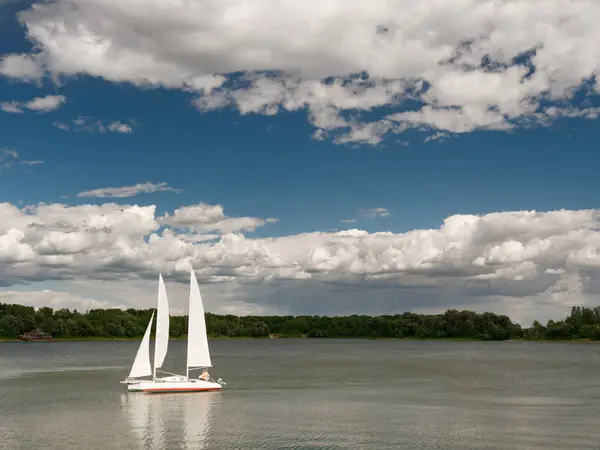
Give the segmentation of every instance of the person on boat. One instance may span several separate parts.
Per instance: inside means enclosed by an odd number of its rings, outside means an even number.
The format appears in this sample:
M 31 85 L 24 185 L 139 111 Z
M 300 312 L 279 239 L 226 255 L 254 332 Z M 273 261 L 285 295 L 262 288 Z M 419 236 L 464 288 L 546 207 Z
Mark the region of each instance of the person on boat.
M 205 368 L 199 378 L 203 380 L 204 381 L 208 381 L 210 377 L 210 376 L 206 368 Z

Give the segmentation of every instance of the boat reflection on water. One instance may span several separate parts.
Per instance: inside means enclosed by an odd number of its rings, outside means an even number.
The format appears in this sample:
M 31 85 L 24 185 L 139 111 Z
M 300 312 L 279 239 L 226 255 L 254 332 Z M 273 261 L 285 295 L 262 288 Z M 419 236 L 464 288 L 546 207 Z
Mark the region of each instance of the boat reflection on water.
M 207 392 L 203 393 L 177 394 L 130 395 L 122 394 L 121 401 L 124 413 L 127 417 L 130 424 L 132 437 L 141 444 L 140 448 L 163 449 L 171 448 L 194 449 L 203 449 L 208 447 L 212 412 L 219 393 Z
M 184 395 L 178 400 L 182 406 L 185 419 L 184 428 L 184 448 L 189 449 L 194 449 L 207 448 L 209 441 L 209 434 L 215 402 L 218 398 L 218 392 Z

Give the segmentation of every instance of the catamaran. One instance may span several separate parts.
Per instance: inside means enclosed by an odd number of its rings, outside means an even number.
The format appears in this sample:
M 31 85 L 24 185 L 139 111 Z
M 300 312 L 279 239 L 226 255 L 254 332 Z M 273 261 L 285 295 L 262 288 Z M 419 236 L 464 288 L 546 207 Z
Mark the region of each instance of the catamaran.
M 128 377 L 122 383 L 127 385 L 128 391 L 140 391 L 150 393 L 173 392 L 211 391 L 220 390 L 225 383 L 221 378 L 217 380 L 197 378 L 190 378 L 190 370 L 206 369 L 212 366 L 208 344 L 204 311 L 201 295 L 195 274 L 192 268 L 190 278 L 186 375 L 179 375 L 159 370 L 162 366 L 168 350 L 169 332 L 169 306 L 166 290 L 162 276 L 159 273 L 159 281 L 154 359 L 154 368 L 150 362 L 150 333 L 154 317 L 153 313 L 137 352 L 135 359 Z M 168 375 L 163 377 L 157 377 L 157 371 Z M 152 379 L 139 379 L 151 375 Z

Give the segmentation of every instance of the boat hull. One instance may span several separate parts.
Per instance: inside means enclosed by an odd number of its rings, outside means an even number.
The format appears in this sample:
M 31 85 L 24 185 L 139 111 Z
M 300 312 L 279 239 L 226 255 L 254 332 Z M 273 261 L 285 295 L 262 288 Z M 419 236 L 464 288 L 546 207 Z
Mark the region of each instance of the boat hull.
M 18 336 L 18 340 L 29 342 L 50 342 L 52 341 L 52 337 L 48 336 L 39 337 L 35 336 L 29 336 L 22 335 Z
M 196 380 L 180 380 L 174 381 L 157 379 L 159 380 L 154 381 L 150 380 L 146 381 L 132 382 L 127 383 L 127 388 L 129 392 L 159 393 L 192 392 L 201 392 L 222 390 L 222 386 L 218 383 L 210 381 Z
M 52 342 L 52 339 L 50 338 L 41 338 L 37 339 L 23 338 L 19 337 L 20 342 L 21 341 L 28 342 Z

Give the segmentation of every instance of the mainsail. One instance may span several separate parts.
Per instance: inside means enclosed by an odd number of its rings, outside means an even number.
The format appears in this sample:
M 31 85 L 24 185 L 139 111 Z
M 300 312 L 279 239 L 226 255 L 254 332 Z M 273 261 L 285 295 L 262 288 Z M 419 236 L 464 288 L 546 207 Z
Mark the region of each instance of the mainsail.
M 187 368 L 203 368 L 212 367 L 207 336 L 204 309 L 198 283 L 194 272 L 192 268 L 190 279 L 189 307 L 188 326 L 187 363 Z

